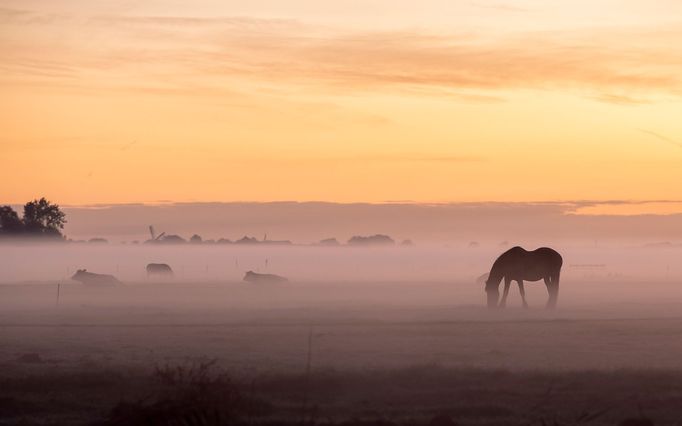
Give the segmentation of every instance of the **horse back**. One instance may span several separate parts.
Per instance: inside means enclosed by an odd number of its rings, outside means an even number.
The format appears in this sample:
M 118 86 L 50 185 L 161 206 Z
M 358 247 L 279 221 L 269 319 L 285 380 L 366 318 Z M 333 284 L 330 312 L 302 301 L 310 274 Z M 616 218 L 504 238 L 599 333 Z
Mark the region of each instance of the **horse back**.
M 561 255 L 556 251 L 550 248 L 546 247 L 541 247 L 534 251 L 529 253 L 535 258 L 534 261 L 546 265 L 550 268 L 554 269 L 558 268 L 560 269 L 563 264 L 563 259 Z
M 543 247 L 533 251 L 528 251 L 520 247 L 514 247 L 501 255 L 496 262 L 501 275 L 513 280 L 521 279 L 519 280 L 535 281 L 558 274 L 562 266 L 563 260 L 560 254 L 551 248 Z

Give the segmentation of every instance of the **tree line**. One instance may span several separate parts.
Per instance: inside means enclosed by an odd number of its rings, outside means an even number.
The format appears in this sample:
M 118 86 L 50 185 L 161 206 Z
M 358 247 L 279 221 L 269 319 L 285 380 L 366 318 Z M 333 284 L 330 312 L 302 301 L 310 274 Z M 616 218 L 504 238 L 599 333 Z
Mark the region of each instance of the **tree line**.
M 62 212 L 59 206 L 50 202 L 43 197 L 26 203 L 23 207 L 23 215 L 22 217 L 9 205 L 0 206 L 0 237 L 40 237 L 56 239 L 63 239 L 62 230 L 66 221 L 64 212 Z
M 57 204 L 51 203 L 44 197 L 26 203 L 23 207 L 23 214 L 22 218 L 10 205 L 0 205 L 0 239 L 5 239 L 13 237 L 20 238 L 31 238 L 35 237 L 56 240 L 66 240 L 62 232 L 66 221 L 66 215 Z M 189 242 L 195 244 L 254 244 L 293 245 L 289 240 L 279 241 L 267 240 L 267 235 L 261 242 L 255 238 L 246 236 L 236 241 L 221 238 L 217 241 L 211 240 L 204 241 L 200 236 L 195 234 L 190 238 Z M 378 234 L 370 236 L 354 236 L 348 242 L 349 246 L 393 245 L 396 243 L 390 236 Z M 188 242 L 178 235 L 165 235 L 155 236 L 152 230 L 152 238 L 146 242 L 151 243 L 179 244 Z M 319 241 L 318 246 L 336 246 L 341 245 L 334 237 Z M 94 238 L 89 241 L 94 243 L 107 241 L 101 238 Z M 413 245 L 411 240 L 405 240 L 400 245 L 409 246 Z

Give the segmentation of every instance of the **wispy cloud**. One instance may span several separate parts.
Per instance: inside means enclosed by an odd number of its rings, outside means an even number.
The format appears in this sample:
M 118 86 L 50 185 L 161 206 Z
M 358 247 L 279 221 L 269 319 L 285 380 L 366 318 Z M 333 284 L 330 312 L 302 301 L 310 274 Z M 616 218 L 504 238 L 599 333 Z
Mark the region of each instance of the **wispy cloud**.
M 302 163 L 306 164 L 317 163 L 350 163 L 357 164 L 361 163 L 380 164 L 418 163 L 451 164 L 479 163 L 489 161 L 486 157 L 471 155 L 427 155 L 420 153 L 373 154 L 365 154 L 351 155 L 345 154 L 318 156 L 302 155 L 294 155 L 290 154 L 281 154 L 276 157 L 266 157 L 262 156 L 257 159 L 261 164 L 270 162 L 279 164 L 288 163 Z M 245 161 L 250 162 L 250 159 Z
M 478 8 L 489 9 L 497 10 L 507 12 L 527 12 L 528 10 L 527 8 L 523 8 L 512 4 L 499 3 L 493 4 L 487 4 L 479 2 L 470 2 L 471 5 Z
M 172 16 L 123 16 L 103 15 L 93 17 L 91 21 L 98 24 L 138 26 L 148 26 L 171 27 L 178 29 L 197 27 L 218 27 L 221 29 L 239 29 L 251 31 L 264 31 L 268 32 L 277 31 L 289 31 L 293 29 L 305 29 L 305 26 L 298 21 L 293 19 L 267 19 L 241 16 L 219 17 L 194 17 Z
M 448 96 L 461 101 L 498 101 L 504 97 L 499 91 L 518 89 L 563 89 L 603 93 L 592 98 L 599 101 L 627 105 L 641 104 L 652 94 L 680 95 L 682 83 L 682 62 L 673 58 L 682 57 L 682 47 L 668 43 L 672 36 L 682 37 L 681 29 L 587 31 L 514 34 L 499 36 L 475 34 L 434 34 L 417 30 L 386 32 L 358 32 L 307 25 L 294 20 L 260 19 L 248 17 L 120 16 L 93 16 L 84 25 L 96 32 L 99 43 L 83 43 L 80 32 L 62 42 L 51 40 L 48 20 L 42 36 L 22 39 L 20 28 L 14 38 L 22 43 L 0 43 L 0 80 L 10 78 L 27 82 L 39 78 L 67 78 L 70 73 L 85 77 L 102 75 L 112 78 L 97 78 L 112 84 L 123 78 L 129 86 L 178 89 L 196 86 L 196 81 L 218 89 L 228 87 L 234 78 L 272 86 L 297 85 L 326 92 L 371 91 L 401 91 L 424 96 Z M 32 12 L 0 9 L 0 20 L 48 19 Z
M 31 24 L 43 25 L 50 24 L 59 20 L 67 19 L 67 17 L 63 15 L 42 13 L 24 9 L 6 8 L 0 7 L 0 22 L 5 24 L 9 23 L 22 24 L 22 25 Z
M 4 21 L 21 18 L 23 18 L 32 14 L 30 11 L 26 10 L 0 7 L 0 19 Z
M 438 156 L 423 155 L 414 153 L 415 154 L 375 155 L 330 157 L 325 159 L 328 161 L 355 162 L 413 162 L 436 163 L 476 163 L 486 161 L 488 160 L 486 158 L 477 156 L 454 156 L 450 155 Z
M 680 148 L 682 148 L 682 143 L 653 131 L 642 129 L 638 129 L 638 131 L 653 137 L 659 140 Z
M 619 105 L 641 105 L 653 103 L 651 101 L 640 98 L 636 98 L 631 96 L 612 94 L 607 93 L 603 93 L 592 97 L 593 99 L 601 102 L 614 104 Z

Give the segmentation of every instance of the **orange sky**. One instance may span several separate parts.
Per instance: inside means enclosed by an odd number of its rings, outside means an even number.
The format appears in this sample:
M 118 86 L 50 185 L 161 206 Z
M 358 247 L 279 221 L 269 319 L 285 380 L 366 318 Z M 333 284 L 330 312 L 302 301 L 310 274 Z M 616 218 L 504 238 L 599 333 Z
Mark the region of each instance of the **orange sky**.
M 2 203 L 20 203 L 41 195 L 63 204 L 175 201 L 222 201 L 319 200 L 339 202 L 405 200 L 420 202 L 566 200 L 681 200 L 682 191 L 682 2 L 671 0 L 566 1 L 338 0 L 164 1 L 0 0 L 0 171 Z

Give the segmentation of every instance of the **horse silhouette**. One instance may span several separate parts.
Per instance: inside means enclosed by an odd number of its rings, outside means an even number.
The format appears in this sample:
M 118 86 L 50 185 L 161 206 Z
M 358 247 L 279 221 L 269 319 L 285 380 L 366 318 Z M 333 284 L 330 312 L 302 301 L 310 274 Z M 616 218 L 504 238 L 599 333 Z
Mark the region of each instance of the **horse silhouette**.
M 524 308 L 528 307 L 525 297 L 524 281 L 537 281 L 544 279 L 549 295 L 546 307 L 551 310 L 557 303 L 559 289 L 560 273 L 563 262 L 561 255 L 553 249 L 544 247 L 530 252 L 518 246 L 510 249 L 498 257 L 492 267 L 485 285 L 485 290 L 487 294 L 487 303 L 489 308 L 494 308 L 498 306 L 499 294 L 499 286 L 503 278 L 505 282 L 504 292 L 499 307 L 504 309 L 512 280 L 517 281 L 522 299 Z
M 174 274 L 171 268 L 168 264 L 156 263 L 151 263 L 146 266 L 147 277 L 156 276 L 168 278 L 173 278 Z

